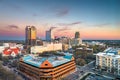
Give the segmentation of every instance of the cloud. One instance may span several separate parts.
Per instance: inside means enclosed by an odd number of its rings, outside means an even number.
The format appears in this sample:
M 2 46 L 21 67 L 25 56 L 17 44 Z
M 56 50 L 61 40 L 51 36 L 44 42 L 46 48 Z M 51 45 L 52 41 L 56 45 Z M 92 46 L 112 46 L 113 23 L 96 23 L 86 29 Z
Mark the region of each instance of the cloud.
M 94 25 L 97 27 L 105 27 L 109 25 L 110 24 L 106 23 L 104 24 Z
M 34 17 L 36 17 L 39 16 L 35 13 L 31 15 Z
M 58 23 L 59 26 L 71 26 L 83 23 L 79 21 L 79 22 L 67 23 Z
M 58 31 L 62 31 L 71 30 L 71 28 L 67 27 L 63 27 L 59 29 L 56 30 Z
M 11 29 L 19 29 L 19 27 L 15 25 L 8 25 L 7 27 Z
M 7 1 L 1 0 L 0 2 L 2 2 L 5 6 L 13 9 L 17 11 L 22 12 L 24 11 L 22 7 L 15 3 L 11 3 L 11 1 Z
M 51 31 L 52 30 L 56 28 L 58 27 L 50 27 Z
M 69 9 L 67 8 L 59 8 L 55 10 L 56 14 L 57 17 L 61 17 L 67 15 L 69 13 Z
M 103 28 L 101 27 L 106 27 L 110 25 L 109 23 L 103 23 L 105 24 L 101 24 L 91 25 L 89 26 L 96 27 L 100 27 Z

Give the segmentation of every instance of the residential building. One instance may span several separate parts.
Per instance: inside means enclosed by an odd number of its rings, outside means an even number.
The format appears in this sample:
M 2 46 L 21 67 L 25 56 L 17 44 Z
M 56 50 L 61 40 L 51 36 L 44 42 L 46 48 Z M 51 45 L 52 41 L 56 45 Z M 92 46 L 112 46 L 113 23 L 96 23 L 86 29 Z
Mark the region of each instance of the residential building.
M 120 75 L 120 48 L 111 48 L 111 47 L 107 49 L 103 52 L 98 52 L 100 53 L 96 54 L 96 67 L 102 69 L 107 70 L 105 71 L 111 72 L 117 75 Z
M 0 52 L 2 55 L 3 56 L 11 56 L 15 57 L 16 55 L 21 54 L 21 52 L 23 49 L 23 45 L 22 44 L 10 43 L 3 43 L 0 47 Z
M 21 54 L 21 52 L 19 48 L 17 47 L 12 47 L 8 48 L 5 48 L 2 53 L 2 56 L 10 56 L 14 57 L 18 55 L 19 54 Z
M 20 59 L 19 66 L 19 72 L 24 75 L 28 77 L 29 79 L 34 80 L 57 80 L 61 79 L 61 78 L 66 76 L 69 75 L 69 74 L 74 72 L 76 68 L 74 57 L 70 54 L 67 54 L 63 56 L 57 56 L 57 55 L 46 57 L 37 56 L 31 55 L 27 55 Z

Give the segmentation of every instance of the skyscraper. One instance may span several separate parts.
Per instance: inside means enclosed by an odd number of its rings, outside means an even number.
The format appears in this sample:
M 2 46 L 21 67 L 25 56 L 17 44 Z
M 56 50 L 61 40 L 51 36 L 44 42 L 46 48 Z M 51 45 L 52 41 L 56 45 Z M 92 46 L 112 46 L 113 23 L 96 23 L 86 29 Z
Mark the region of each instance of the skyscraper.
M 75 32 L 75 38 L 71 41 L 73 42 L 71 42 L 73 46 L 77 46 L 81 44 L 82 44 L 82 39 L 80 37 L 80 33 L 79 32 Z
M 75 38 L 80 38 L 80 33 L 78 32 L 75 33 Z
M 35 27 L 33 26 L 26 26 L 25 32 L 26 34 L 26 45 L 31 45 L 32 46 L 36 44 L 36 32 L 37 32 Z
M 46 41 L 52 41 L 54 38 L 54 36 L 52 32 L 52 29 L 51 29 L 47 31 L 46 32 Z

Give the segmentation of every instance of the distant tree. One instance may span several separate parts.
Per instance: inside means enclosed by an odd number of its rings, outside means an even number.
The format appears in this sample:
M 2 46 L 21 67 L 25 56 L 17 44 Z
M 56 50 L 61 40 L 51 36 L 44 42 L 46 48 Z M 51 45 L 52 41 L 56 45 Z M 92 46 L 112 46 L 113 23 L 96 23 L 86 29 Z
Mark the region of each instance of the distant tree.
M 92 46 L 94 54 L 95 53 L 96 53 L 104 51 L 106 48 L 106 47 L 98 45 L 93 45 L 95 46 Z
M 96 58 L 96 56 L 92 54 L 87 54 L 87 59 L 95 60 Z
M 76 59 L 76 64 L 82 66 L 83 66 L 87 63 L 86 62 L 84 59 L 80 58 L 77 58 L 79 59 Z
M 0 53 L 0 60 L 2 60 L 2 53 Z
M 19 66 L 17 65 L 19 65 L 17 60 L 15 60 L 12 62 L 12 66 L 17 67 Z
M 7 57 L 3 57 L 2 60 L 4 62 L 8 62 L 9 60 L 9 58 Z
M 11 72 L 2 67 L 2 64 L 0 62 L 0 80 L 21 80 L 23 79 L 19 76 L 18 76 Z

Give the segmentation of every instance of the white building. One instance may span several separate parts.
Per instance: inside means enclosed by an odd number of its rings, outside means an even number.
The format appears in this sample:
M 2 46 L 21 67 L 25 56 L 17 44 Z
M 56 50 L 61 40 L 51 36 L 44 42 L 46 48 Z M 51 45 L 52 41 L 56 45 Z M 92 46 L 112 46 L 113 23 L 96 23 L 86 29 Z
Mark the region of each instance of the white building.
M 4 49 L 4 46 L 0 46 L 0 53 L 2 53 Z
M 31 49 L 31 53 L 41 53 L 45 51 L 53 51 L 62 50 L 62 43 L 44 43 L 43 46 L 32 46 Z
M 80 38 L 73 38 L 71 42 L 71 45 L 74 46 L 78 46 L 82 44 L 82 39 Z
M 105 69 L 106 71 L 111 72 L 117 75 L 120 75 L 120 48 L 111 48 L 111 47 L 107 49 L 103 52 L 99 52 L 101 53 L 96 54 L 96 67 L 101 69 Z

